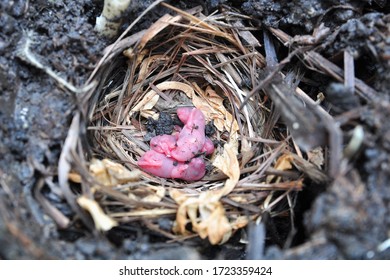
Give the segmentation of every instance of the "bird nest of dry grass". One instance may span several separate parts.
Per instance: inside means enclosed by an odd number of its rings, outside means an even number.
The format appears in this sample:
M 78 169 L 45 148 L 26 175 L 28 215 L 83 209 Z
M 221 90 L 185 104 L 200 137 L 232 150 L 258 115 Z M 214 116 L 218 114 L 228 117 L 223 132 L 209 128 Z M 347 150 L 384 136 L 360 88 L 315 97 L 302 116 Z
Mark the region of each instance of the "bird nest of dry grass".
M 207 16 L 203 15 L 199 7 L 185 12 L 165 4 L 173 12 L 164 16 L 147 29 L 119 40 L 110 48 L 104 65 L 100 65 L 98 84 L 80 105 L 82 114 L 77 114 L 74 118 L 60 159 L 59 172 L 60 183 L 67 199 L 83 221 L 92 228 L 102 231 L 108 231 L 114 227 L 139 222 L 150 229 L 172 240 L 181 240 L 196 236 L 207 238 L 213 245 L 227 241 L 235 231 L 261 219 L 263 213 L 268 212 L 273 217 L 277 216 L 292 220 L 295 192 L 302 190 L 304 178 L 323 180 L 321 149 L 304 156 L 294 141 L 285 125 L 278 122 L 279 116 L 271 99 L 258 86 L 262 81 L 261 71 L 266 67 L 266 58 L 261 54 L 262 46 L 251 31 L 255 30 L 249 17 L 228 9 Z M 194 182 L 161 178 L 146 173 L 139 169 L 136 161 L 148 150 L 151 131 L 146 127 L 154 120 L 157 124 L 161 113 L 175 117 L 176 109 L 181 106 L 194 106 L 203 112 L 207 121 L 216 130 L 210 137 L 216 144 L 215 152 L 207 160 L 207 174 L 201 180 Z M 158 222 L 162 217 L 170 222 L 168 227 Z

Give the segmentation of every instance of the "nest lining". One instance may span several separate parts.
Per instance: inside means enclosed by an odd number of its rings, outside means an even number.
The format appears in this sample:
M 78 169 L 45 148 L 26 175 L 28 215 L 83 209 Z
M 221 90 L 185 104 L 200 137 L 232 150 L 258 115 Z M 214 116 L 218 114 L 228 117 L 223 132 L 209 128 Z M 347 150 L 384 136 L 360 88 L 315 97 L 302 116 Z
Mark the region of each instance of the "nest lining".
M 115 226 L 142 220 L 147 227 L 171 239 L 178 239 L 196 236 L 209 239 L 212 244 L 225 242 L 238 229 L 244 227 L 251 221 L 259 219 L 264 211 L 270 212 L 272 216 L 290 216 L 294 192 L 301 190 L 306 175 L 304 166 L 309 163 L 299 156 L 300 152 L 283 125 L 276 122 L 277 116 L 268 97 L 262 92 L 248 96 L 260 81 L 260 74 L 265 65 L 265 58 L 259 51 L 260 43 L 248 30 L 253 28 L 248 17 L 231 10 L 227 10 L 205 17 L 198 8 L 185 12 L 164 4 L 174 11 L 176 15 L 165 15 L 142 34 L 132 47 L 111 59 L 111 67 L 106 67 L 106 75 L 102 76 L 100 90 L 87 101 L 90 120 L 88 127 L 92 156 L 83 163 L 89 170 L 74 180 L 83 183 L 84 191 L 76 202 L 91 214 L 96 228 L 105 231 Z M 207 160 L 209 168 L 205 177 L 197 182 L 189 182 L 159 178 L 140 171 L 136 162 L 149 147 L 150 136 L 146 126 L 150 118 L 157 120 L 162 111 L 174 116 L 178 106 L 194 106 L 203 112 L 207 121 L 214 124 L 216 133 L 210 137 L 217 143 L 215 153 Z M 168 230 L 160 227 L 157 220 L 164 216 L 172 221 L 172 229 Z M 242 109 L 244 99 L 249 99 Z

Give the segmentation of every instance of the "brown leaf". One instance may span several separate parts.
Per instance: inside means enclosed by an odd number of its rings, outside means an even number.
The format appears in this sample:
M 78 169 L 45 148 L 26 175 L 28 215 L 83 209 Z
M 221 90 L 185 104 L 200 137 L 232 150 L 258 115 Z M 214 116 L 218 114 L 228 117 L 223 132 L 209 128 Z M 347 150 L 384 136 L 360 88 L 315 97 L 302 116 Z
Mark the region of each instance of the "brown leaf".
M 227 241 L 231 235 L 232 229 L 227 217 L 226 216 L 224 208 L 221 202 L 217 201 L 212 203 L 202 206 L 201 205 L 199 209 L 201 220 L 201 222 L 195 225 L 195 229 L 199 234 L 201 238 L 209 237 L 208 238 L 211 244 L 217 244 L 222 243 Z
M 141 171 L 137 170 L 138 169 L 131 171 L 127 169 L 127 168 L 120 164 L 107 159 L 100 160 L 96 159 L 92 159 L 91 163 L 89 168 L 92 176 L 101 184 L 108 187 L 112 187 L 121 184 L 125 184 L 123 183 L 138 181 L 141 175 Z
M 189 221 L 188 217 L 187 216 L 187 210 L 188 205 L 194 204 L 196 205 L 198 201 L 197 197 L 190 198 L 188 194 L 182 191 L 175 189 L 171 189 L 169 193 L 171 197 L 179 206 L 179 207 L 176 214 L 176 223 L 173 230 L 181 234 L 187 234 L 186 226 Z
M 318 147 L 312 150 L 307 152 L 308 160 L 310 162 L 317 166 L 319 169 L 324 163 L 324 156 L 322 147 Z
M 129 192 L 128 197 L 132 199 L 137 201 L 148 202 L 152 202 L 156 203 L 161 201 L 164 197 L 165 196 L 166 188 L 161 186 L 146 185 L 141 187 L 148 194 L 146 195 L 141 195 L 136 192 Z
M 151 90 L 146 93 L 144 97 L 131 109 L 130 114 L 140 111 L 143 116 L 147 118 L 152 115 L 151 109 L 155 106 L 158 101 L 160 97 L 155 90 Z M 172 81 L 166 81 L 156 85 L 156 88 L 161 91 L 170 90 L 177 90 L 182 91 L 188 96 L 193 96 L 194 92 L 193 88 L 185 83 Z
M 155 106 L 159 99 L 159 95 L 153 90 L 150 90 L 150 91 L 146 93 L 144 97 L 131 109 L 130 114 L 131 114 L 134 112 L 140 112 L 147 111 L 151 109 Z
M 173 230 L 181 234 L 187 234 L 186 225 L 190 222 L 195 233 L 198 233 L 201 238 L 208 238 L 211 244 L 217 244 L 226 241 L 230 236 L 232 231 L 223 206 L 213 191 L 203 192 L 198 196 L 194 196 L 179 190 L 171 190 L 170 195 L 179 205 L 176 218 L 176 224 Z
M 76 183 L 81 183 L 82 181 L 81 175 L 79 174 L 74 172 L 70 172 L 68 175 L 68 179 L 73 182 Z
M 96 201 L 90 199 L 84 196 L 79 196 L 81 197 L 77 198 L 77 203 L 84 209 L 90 213 L 95 225 L 96 229 L 99 230 L 103 231 L 107 231 L 114 227 L 118 225 L 118 223 L 114 220 L 107 216 Z
M 231 222 L 232 229 L 235 230 L 245 227 L 249 222 L 249 218 L 246 216 L 238 216 L 238 217 L 234 219 L 235 220 Z
M 233 190 L 239 180 L 240 174 L 240 170 L 239 163 L 237 157 L 237 149 L 235 145 L 236 144 L 228 143 L 224 145 L 224 149 L 222 154 L 217 155 L 213 163 L 214 166 L 222 171 L 226 175 L 230 178 L 226 179 L 225 185 L 222 189 L 218 190 L 218 194 L 219 198 L 228 194 Z
M 289 153 L 285 154 L 284 154 L 278 158 L 274 167 L 276 170 L 280 170 L 282 171 L 292 169 L 293 165 L 292 167 L 293 156 Z
M 274 169 L 283 171 L 288 170 L 293 168 L 293 167 L 292 163 L 294 159 L 292 155 L 289 153 L 285 153 L 278 158 L 275 164 Z M 270 175 L 266 177 L 266 182 L 269 183 L 275 178 L 275 175 Z
M 224 152 L 216 157 L 213 164 L 229 177 L 225 182 L 224 188 L 203 192 L 197 196 L 178 190 L 174 189 L 170 191 L 170 195 L 176 202 L 179 206 L 176 218 L 176 224 L 174 230 L 182 234 L 187 234 L 186 225 L 190 222 L 194 231 L 198 233 L 201 238 L 208 238 L 211 244 L 216 244 L 223 243 L 229 238 L 232 233 L 232 227 L 227 217 L 223 206 L 220 199 L 232 191 L 239 180 L 240 172 L 238 160 L 236 155 L 238 150 L 232 145 L 228 143 L 224 145 Z

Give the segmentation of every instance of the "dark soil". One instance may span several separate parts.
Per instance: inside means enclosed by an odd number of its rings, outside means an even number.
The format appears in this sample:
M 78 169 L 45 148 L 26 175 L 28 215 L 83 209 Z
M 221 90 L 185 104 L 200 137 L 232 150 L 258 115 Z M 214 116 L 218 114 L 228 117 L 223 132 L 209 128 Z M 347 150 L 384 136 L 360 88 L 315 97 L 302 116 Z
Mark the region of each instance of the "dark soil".
M 294 238 L 290 238 L 290 228 L 278 220 L 266 219 L 266 252 L 253 255 L 240 240 L 248 236 L 247 231 L 238 232 L 226 245 L 212 246 L 207 242 L 197 239 L 180 243 L 167 243 L 164 238 L 148 230 L 141 224 L 136 224 L 131 228 L 118 228 L 104 236 L 92 234 L 77 218 L 70 228 L 60 229 L 46 213 L 36 196 L 37 188 L 43 186 L 39 191 L 47 200 L 67 217 L 73 217 L 74 214 L 60 193 L 56 192 L 58 159 L 73 115 L 78 105 L 77 98 L 61 87 L 45 73 L 19 58 L 20 46 L 27 36 L 34 41 L 32 51 L 40 61 L 76 87 L 82 86 L 103 54 L 103 49 L 111 42 L 98 36 L 93 29 L 95 19 L 102 7 L 102 1 L 87 0 L 75 1 L 0 1 L 0 115 L 0 259 L 173 259 L 243 259 L 247 258 L 308 259 L 390 259 L 390 249 L 380 245 L 390 238 L 390 139 L 389 107 L 390 81 L 390 29 L 389 4 L 383 0 L 350 1 L 310 1 L 300 0 L 288 1 L 256 0 L 242 1 L 234 0 L 190 1 L 166 1 L 183 9 L 202 4 L 206 12 L 211 12 L 222 4 L 232 6 L 255 18 L 260 26 L 279 28 L 291 35 L 309 35 L 323 22 L 325 26 L 340 30 L 320 53 L 342 67 L 342 51 L 349 49 L 355 58 L 355 75 L 378 92 L 377 101 L 372 103 L 354 97 L 346 98 L 337 83 L 329 87 L 335 81 L 324 75 L 309 71 L 305 76 L 313 82 L 311 93 L 322 91 L 328 94 L 325 104 L 337 104 L 331 113 L 343 116 L 354 113 L 353 122 L 363 126 L 365 134 L 363 146 L 350 162 L 348 174 L 333 179 L 328 185 L 319 185 L 309 182 L 298 196 L 295 219 L 297 232 Z M 153 1 L 132 1 L 123 29 Z M 167 11 L 157 6 L 134 30 L 142 30 Z M 257 235 L 249 237 L 249 246 L 261 246 Z M 280 44 L 280 59 L 286 56 L 288 49 Z M 341 126 L 348 144 L 350 128 Z M 162 219 L 159 226 L 171 227 Z

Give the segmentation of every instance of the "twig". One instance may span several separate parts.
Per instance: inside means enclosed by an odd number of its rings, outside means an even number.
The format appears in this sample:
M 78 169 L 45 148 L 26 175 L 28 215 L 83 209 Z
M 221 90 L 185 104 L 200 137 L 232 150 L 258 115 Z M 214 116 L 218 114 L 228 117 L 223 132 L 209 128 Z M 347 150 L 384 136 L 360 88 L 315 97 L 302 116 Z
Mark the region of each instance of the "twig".
M 80 119 L 80 113 L 76 113 L 76 114 L 73 118 L 59 159 L 58 168 L 58 176 L 59 184 L 66 200 L 73 210 L 78 214 L 85 224 L 87 226 L 92 230 L 94 228 L 92 220 L 83 212 L 76 202 L 76 196 L 72 192 L 69 185 L 68 179 L 68 175 L 71 169 L 71 165 L 72 159 L 71 157 L 72 153 L 76 148 L 78 142 Z
M 296 53 L 297 54 L 302 53 L 304 61 L 308 62 L 308 67 L 316 71 L 320 71 L 328 74 L 339 81 L 344 82 L 344 75 L 343 70 L 338 67 L 338 66 L 331 62 L 315 51 L 312 50 L 306 51 L 303 49 Z M 381 100 L 378 96 L 377 92 L 362 81 L 355 77 L 354 81 L 357 92 L 361 97 L 368 101 L 374 102 L 380 104 Z M 273 28 L 268 29 L 284 44 L 290 41 L 292 37 L 286 33 L 279 29 Z M 293 51 L 300 50 L 298 48 Z
M 41 178 L 36 185 L 34 191 L 34 195 L 35 197 L 49 216 L 54 220 L 61 230 L 62 229 L 66 228 L 69 226 L 70 222 L 69 218 L 68 218 L 60 211 L 57 208 L 50 204 L 50 202 L 46 199 L 44 197 L 41 192 L 42 188 L 44 185 L 44 180 L 45 179 Z
M 354 59 L 349 50 L 344 50 L 344 78 L 345 76 L 344 83 L 345 87 L 348 88 L 353 94 L 355 87 L 355 78 Z

